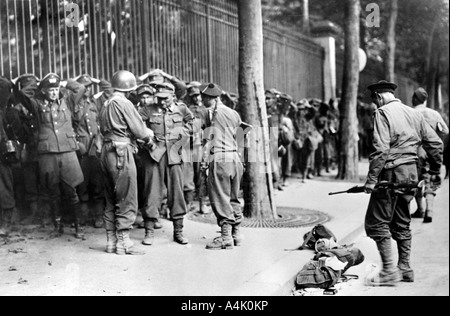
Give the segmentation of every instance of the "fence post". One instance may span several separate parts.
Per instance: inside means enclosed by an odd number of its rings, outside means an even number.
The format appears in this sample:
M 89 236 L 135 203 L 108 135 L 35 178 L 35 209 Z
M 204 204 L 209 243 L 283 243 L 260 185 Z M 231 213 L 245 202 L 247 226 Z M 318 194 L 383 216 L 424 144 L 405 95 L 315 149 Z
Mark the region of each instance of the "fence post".
M 212 37 L 211 16 L 211 9 L 209 4 L 206 5 L 207 25 L 207 32 L 208 52 L 207 50 L 208 58 L 208 78 L 210 82 L 214 82 L 213 73 L 213 66 L 212 45 Z

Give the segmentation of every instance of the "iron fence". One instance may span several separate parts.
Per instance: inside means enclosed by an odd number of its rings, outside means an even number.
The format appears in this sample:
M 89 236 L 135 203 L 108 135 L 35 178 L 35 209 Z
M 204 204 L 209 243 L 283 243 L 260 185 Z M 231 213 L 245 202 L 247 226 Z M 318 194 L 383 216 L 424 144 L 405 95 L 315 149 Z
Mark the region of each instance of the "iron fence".
M 230 92 L 238 92 L 238 67 L 239 49 L 237 4 L 234 0 L 75 0 L 8 0 L 0 2 L 0 31 L 1 35 L 0 56 L 0 71 L 3 76 L 14 78 L 24 73 L 33 73 L 41 78 L 49 72 L 56 72 L 65 80 L 86 72 L 97 78 L 110 79 L 115 71 L 125 68 L 139 76 L 154 68 L 159 68 L 186 81 L 214 81 Z M 323 49 L 308 39 L 266 25 L 264 32 L 265 82 L 267 88 L 276 88 L 298 99 L 305 97 L 321 97 L 323 93 Z

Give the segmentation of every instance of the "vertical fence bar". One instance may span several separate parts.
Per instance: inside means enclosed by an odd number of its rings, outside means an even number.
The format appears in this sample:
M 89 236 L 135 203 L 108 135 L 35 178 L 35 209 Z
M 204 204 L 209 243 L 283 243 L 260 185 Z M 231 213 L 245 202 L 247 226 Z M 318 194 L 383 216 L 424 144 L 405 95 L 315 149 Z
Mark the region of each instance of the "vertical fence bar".
M 33 29 L 32 10 L 32 0 L 30 0 L 28 1 L 29 7 L 28 5 L 29 11 L 30 23 L 30 32 L 31 38 L 30 36 L 30 41 L 31 51 L 30 49 L 31 56 L 31 60 L 32 64 L 31 65 L 33 74 L 36 74 L 35 63 L 35 55 L 33 41 L 34 40 L 33 33 Z M 36 19 L 38 18 L 36 15 Z
M 37 37 L 38 49 L 39 69 L 39 78 L 42 78 L 43 69 L 42 68 L 42 60 L 41 43 L 41 39 L 40 35 L 41 25 L 40 23 L 41 17 L 39 13 L 43 14 L 42 13 L 42 9 L 40 12 L 39 8 L 40 8 L 39 0 L 36 0 L 36 7 L 37 27 Z
M 106 6 L 108 0 L 104 0 L 104 4 L 102 7 L 104 10 L 103 15 L 105 22 L 104 26 L 105 28 L 105 51 L 104 53 L 106 57 L 106 64 L 104 64 L 107 77 L 111 79 L 110 73 L 111 67 L 110 58 L 110 53 L 109 36 L 109 26 L 108 21 L 107 10 Z
M 14 0 L 14 14 L 15 20 L 14 18 L 15 26 L 15 33 L 16 39 L 15 43 L 16 49 L 16 60 L 17 76 L 19 76 L 21 72 L 20 71 L 20 67 L 19 48 L 19 44 L 18 25 L 17 5 L 17 4 L 16 0 L 15 2 Z
M 86 3 L 82 2 L 82 10 L 81 17 L 83 28 L 82 34 L 83 38 L 83 40 L 79 42 L 83 44 L 83 55 L 82 59 L 84 62 L 84 73 L 89 73 L 88 69 L 88 65 L 87 46 L 86 48 L 87 44 L 88 41 L 86 35 L 86 30 L 88 26 L 88 23 L 85 22 L 86 19 L 85 18 L 86 13 L 85 4 Z M 90 72 L 91 77 L 92 76 L 92 72 Z
M 215 79 L 214 77 L 213 68 L 212 44 L 212 40 L 211 15 L 211 9 L 210 5 L 207 5 L 206 10 L 207 8 L 207 28 L 206 26 L 207 34 L 207 46 L 208 44 L 207 55 L 208 75 L 209 76 L 208 80 L 213 83 Z
M 3 48 L 3 43 L 0 43 L 0 75 L 4 76 L 4 65 Z M 2 15 L 3 13 L 0 5 L 0 35 L 3 40 L 3 27 L 2 29 L 3 20 Z M 8 14 L 5 14 L 5 19 L 8 23 Z
M 23 45 L 23 52 L 25 73 L 28 73 L 28 60 L 27 55 L 28 53 L 26 48 L 27 48 L 26 24 L 25 21 L 26 18 L 25 13 L 25 1 L 21 2 L 22 17 L 22 21 Z

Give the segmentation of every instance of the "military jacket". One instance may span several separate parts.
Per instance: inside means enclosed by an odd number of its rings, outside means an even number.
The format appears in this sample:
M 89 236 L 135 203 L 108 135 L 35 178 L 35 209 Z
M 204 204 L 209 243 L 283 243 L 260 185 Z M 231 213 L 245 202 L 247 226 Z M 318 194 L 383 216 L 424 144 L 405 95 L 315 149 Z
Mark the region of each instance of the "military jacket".
M 194 117 L 193 122 L 193 131 L 194 129 L 193 138 L 193 145 L 196 146 L 200 146 L 202 143 L 202 134 L 201 130 L 202 126 L 202 114 L 206 108 L 202 105 L 191 105 L 187 107 L 189 108 L 189 109 L 192 113 Z
M 181 164 L 186 157 L 183 158 L 189 145 L 189 140 L 193 132 L 193 122 L 194 116 L 184 103 L 174 103 L 170 107 L 164 110 L 157 106 L 153 106 L 142 108 L 140 113 L 147 126 L 154 132 L 156 148 L 150 154 L 155 161 L 159 162 L 163 154 L 167 152 L 169 165 L 174 165 Z
M 152 137 L 153 133 L 145 125 L 141 117 L 131 102 L 120 94 L 114 93 L 111 97 L 105 104 L 100 114 L 100 124 L 101 132 L 104 138 L 105 142 L 113 141 L 122 142 L 127 142 L 131 144 L 135 139 L 144 139 Z
M 419 111 L 424 117 L 426 121 L 438 134 L 443 141 L 448 134 L 449 134 L 449 130 L 441 115 L 436 111 L 427 107 L 425 107 L 427 106 L 423 104 L 415 107 L 415 109 Z
M 368 183 L 377 183 L 378 177 L 383 169 L 392 169 L 403 164 L 416 163 L 418 160 L 418 149 L 421 144 L 431 158 L 431 166 L 432 170 L 439 169 L 442 162 L 442 142 L 439 137 L 426 122 L 422 115 L 417 111 L 403 104 L 397 99 L 390 102 L 376 111 L 374 115 L 374 139 L 373 143 L 375 150 L 369 157 L 370 164 L 368 178 Z
M 36 118 L 38 133 L 37 151 L 39 154 L 54 153 L 61 153 L 77 151 L 79 148 L 72 122 L 72 115 L 69 104 L 76 104 L 81 98 L 84 93 L 84 85 L 73 83 L 73 90 L 69 92 L 66 96 L 53 102 L 47 101 L 39 91 L 35 96 L 31 86 L 21 90 L 21 95 L 24 99 L 23 104 Z
M 78 104 L 76 104 L 73 110 L 73 119 L 74 129 L 77 135 L 79 142 L 80 150 L 80 154 L 83 155 L 87 154 L 93 156 L 96 150 L 94 148 L 96 137 L 98 137 L 100 133 L 99 122 L 99 118 L 97 106 L 96 101 L 92 98 L 82 98 Z

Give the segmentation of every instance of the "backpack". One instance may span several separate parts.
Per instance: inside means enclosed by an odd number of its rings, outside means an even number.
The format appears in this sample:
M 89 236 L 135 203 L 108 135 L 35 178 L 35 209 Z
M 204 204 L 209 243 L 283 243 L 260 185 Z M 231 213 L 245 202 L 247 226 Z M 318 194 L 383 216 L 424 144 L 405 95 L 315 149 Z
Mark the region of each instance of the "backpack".
M 311 260 L 300 270 L 296 277 L 295 285 L 297 289 L 308 288 L 318 288 L 327 289 L 333 286 L 338 282 L 341 275 L 341 271 L 336 271 L 329 267 L 325 266 L 320 266 L 320 263 L 317 261 Z
M 323 239 L 333 239 L 335 243 L 336 241 L 337 243 L 337 239 L 333 233 L 333 232 L 323 225 L 321 224 L 317 224 L 319 225 L 314 226 L 314 228 L 303 236 L 304 241 L 302 245 L 300 246 L 299 250 L 308 249 L 315 250 L 315 245 L 318 240 Z

